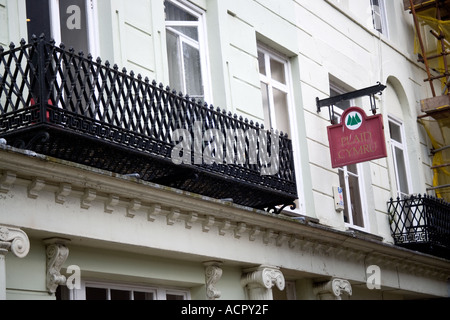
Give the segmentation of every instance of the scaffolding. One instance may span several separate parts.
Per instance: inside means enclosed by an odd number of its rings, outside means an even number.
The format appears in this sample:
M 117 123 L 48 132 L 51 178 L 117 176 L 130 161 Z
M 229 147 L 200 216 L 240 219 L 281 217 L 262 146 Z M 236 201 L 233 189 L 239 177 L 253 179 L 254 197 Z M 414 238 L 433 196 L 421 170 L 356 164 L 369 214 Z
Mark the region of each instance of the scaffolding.
M 432 143 L 431 155 L 433 156 L 432 166 L 433 174 L 433 186 L 426 190 L 435 193 L 437 197 L 450 202 L 450 74 L 449 70 L 450 64 L 450 0 L 404 0 L 404 9 L 410 11 L 414 21 L 415 33 L 415 52 L 418 57 L 418 61 L 424 64 L 427 76 L 424 81 L 429 83 L 432 96 L 421 100 L 421 110 L 424 114 L 418 117 L 419 122 L 423 125 Z

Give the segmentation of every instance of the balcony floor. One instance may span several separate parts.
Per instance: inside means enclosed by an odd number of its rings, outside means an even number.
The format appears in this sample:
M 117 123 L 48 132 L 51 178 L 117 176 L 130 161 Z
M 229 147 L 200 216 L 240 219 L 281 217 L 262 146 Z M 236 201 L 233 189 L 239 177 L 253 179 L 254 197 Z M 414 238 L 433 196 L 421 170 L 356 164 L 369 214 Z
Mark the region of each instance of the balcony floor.
M 132 175 L 142 180 L 218 199 L 226 200 L 241 205 L 259 209 L 264 209 L 282 205 L 291 205 L 295 199 L 292 195 L 265 187 L 262 182 L 259 186 L 257 182 L 274 178 L 261 176 L 249 171 L 245 172 L 242 168 L 235 165 L 177 165 L 172 162 L 170 156 L 173 146 L 162 144 L 152 144 L 151 149 L 156 150 L 153 154 L 146 151 L 132 150 L 116 142 L 107 142 L 61 127 L 43 124 L 38 124 L 31 127 L 2 135 L 12 146 L 33 151 L 40 154 L 109 171 L 123 175 Z M 226 175 L 232 171 L 241 172 L 241 179 L 236 179 Z

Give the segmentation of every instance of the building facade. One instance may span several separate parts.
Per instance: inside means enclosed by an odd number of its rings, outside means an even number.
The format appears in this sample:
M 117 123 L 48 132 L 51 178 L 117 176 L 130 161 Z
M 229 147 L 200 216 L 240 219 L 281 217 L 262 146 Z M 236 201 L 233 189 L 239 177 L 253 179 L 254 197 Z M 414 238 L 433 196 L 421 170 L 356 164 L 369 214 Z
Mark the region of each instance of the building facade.
M 450 205 L 436 191 L 433 174 L 432 141 L 418 118 L 424 115 L 420 102 L 432 95 L 425 79 L 428 71 L 417 58 L 416 31 L 410 8 L 403 0 L 327 0 L 313 1 L 291 0 L 131 0 L 66 0 L 0 0 L 0 143 L 0 299 L 34 299 L 239 300 L 396 299 L 449 298 L 450 257 L 448 244 Z M 327 127 L 341 122 L 341 116 L 352 106 L 382 116 L 387 157 L 332 168 Z M 376 86 L 377 90 L 357 95 L 351 93 Z M 320 106 L 319 102 L 335 97 L 333 104 Z M 424 221 L 434 212 L 439 222 Z

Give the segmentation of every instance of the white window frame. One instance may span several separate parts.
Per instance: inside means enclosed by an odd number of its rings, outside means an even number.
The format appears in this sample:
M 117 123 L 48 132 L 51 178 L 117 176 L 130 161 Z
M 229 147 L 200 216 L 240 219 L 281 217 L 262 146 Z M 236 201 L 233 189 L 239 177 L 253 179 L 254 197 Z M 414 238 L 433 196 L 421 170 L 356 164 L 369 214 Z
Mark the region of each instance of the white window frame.
M 389 114 L 388 118 L 388 122 L 398 126 L 400 130 L 401 140 L 402 138 L 402 143 L 395 140 L 390 136 L 391 148 L 395 176 L 396 184 L 396 194 L 400 199 L 404 198 L 401 195 L 408 196 L 411 194 L 412 190 L 411 173 L 408 154 L 407 152 L 406 137 L 404 129 L 404 125 L 402 121 Z M 399 177 L 397 157 L 396 155 L 395 148 L 397 148 L 403 151 L 404 160 L 405 164 L 406 178 L 407 180 L 408 194 L 404 194 L 400 189 L 400 181 Z
M 343 171 L 345 183 L 345 193 L 346 195 L 345 204 L 347 208 L 349 222 L 345 222 L 346 227 L 363 231 L 369 230 L 369 221 L 367 217 L 367 207 L 365 187 L 364 179 L 362 173 L 364 169 L 362 164 L 356 164 L 357 172 L 359 173 L 355 174 L 349 171 L 347 166 L 339 168 L 340 171 Z M 361 207 L 362 212 L 361 212 L 363 223 L 363 227 L 354 224 L 353 217 L 353 213 L 351 205 L 351 200 L 349 180 L 350 175 L 358 179 L 358 184 L 360 197 Z
M 374 30 L 376 30 L 387 37 L 388 37 L 387 19 L 386 15 L 385 2 L 384 0 L 377 0 L 379 5 L 377 6 L 373 5 L 373 0 L 370 0 L 371 9 L 372 13 L 372 18 Z M 381 31 L 376 28 L 377 27 L 376 23 L 379 22 L 380 24 Z
M 357 175 L 349 171 L 347 166 L 342 167 L 337 170 L 343 171 L 344 175 L 345 185 L 345 193 L 346 195 L 345 204 L 347 207 L 348 217 L 349 221 L 344 223 L 346 227 L 363 231 L 369 230 L 369 224 L 367 204 L 367 196 L 365 188 L 365 182 L 363 174 L 364 168 L 362 163 L 356 164 L 357 171 Z M 361 208 L 362 212 L 361 213 L 364 227 L 358 226 L 353 223 L 353 214 L 351 206 L 351 197 L 349 187 L 349 181 L 348 179 L 350 175 L 358 178 L 358 184 L 360 196 Z M 342 88 L 333 83 L 330 83 L 330 87 L 336 92 L 340 94 L 347 93 Z M 339 117 L 339 120 L 344 112 L 345 111 L 337 106 L 334 106 L 334 115 Z M 355 101 L 350 99 L 350 106 L 355 106 Z
M 97 6 L 97 0 L 85 0 L 85 7 L 87 15 L 87 31 L 89 51 L 85 55 L 90 53 L 94 58 L 100 56 L 99 41 L 98 22 L 97 15 L 98 11 Z M 61 20 L 59 7 L 60 1 L 58 0 L 49 0 L 50 8 L 50 26 L 52 37 L 56 43 L 62 43 L 61 34 Z
M 266 71 L 266 75 L 260 74 L 260 81 L 264 83 L 268 86 L 269 109 L 270 117 L 270 122 L 271 128 L 265 128 L 268 130 L 272 129 L 277 130 L 276 126 L 277 120 L 276 115 L 276 111 L 274 105 L 273 88 L 281 91 L 287 95 L 288 112 L 288 116 L 290 116 L 292 108 L 292 93 L 290 82 L 290 67 L 289 60 L 283 57 L 279 54 L 261 44 L 258 44 L 258 52 L 262 52 L 264 55 Z M 286 77 L 286 85 L 272 78 L 271 73 L 272 75 L 270 61 L 272 59 L 282 64 L 283 64 Z M 290 120 L 289 124 L 289 128 L 292 136 L 292 128 L 294 127 Z
M 304 198 L 301 181 L 301 175 L 302 177 L 300 161 L 300 147 L 298 137 L 299 136 L 295 119 L 297 119 L 296 112 L 294 105 L 291 66 L 291 64 L 288 58 L 279 53 L 262 43 L 258 42 L 257 45 L 257 52 L 262 51 L 265 55 L 265 65 L 268 66 L 270 72 L 270 57 L 284 65 L 286 78 L 286 84 L 281 83 L 273 79 L 267 77 L 268 71 L 265 76 L 258 72 L 260 76 L 260 81 L 269 85 L 269 111 L 271 115 L 271 120 L 276 125 L 276 116 L 273 104 L 273 92 L 270 88 L 274 88 L 284 92 L 287 94 L 287 105 L 289 121 L 289 126 L 290 134 L 289 139 L 291 139 L 294 153 L 294 163 L 297 185 L 298 200 L 296 201 L 297 207 L 293 210 L 287 207 L 283 210 L 295 215 L 306 214 L 306 209 L 304 206 Z M 265 128 L 266 130 L 270 130 L 272 128 Z
M 184 10 L 198 19 L 198 21 L 171 21 L 165 20 L 165 28 L 180 36 L 180 44 L 181 46 L 183 41 L 189 45 L 199 50 L 200 58 L 200 64 L 204 98 L 205 102 L 212 103 L 211 87 L 209 73 L 209 60 L 207 52 L 208 45 L 207 40 L 206 15 L 204 11 L 195 7 L 188 2 L 183 0 L 164 0 L 170 2 Z M 187 37 L 175 29 L 170 27 L 184 26 L 197 27 L 198 35 L 198 43 Z M 182 91 L 183 94 L 189 94 L 187 90 L 184 66 L 184 59 L 181 59 L 181 65 L 183 77 L 183 88 L 174 88 Z
M 123 283 L 119 283 L 107 282 L 92 280 L 82 280 L 80 289 L 68 289 L 69 295 L 69 300 L 86 300 L 86 287 L 98 288 L 112 290 L 110 289 L 129 291 L 137 291 L 141 292 L 152 293 L 154 297 L 154 300 L 166 300 L 166 294 L 172 294 L 182 296 L 184 300 L 191 300 L 190 290 L 167 287 L 134 285 Z

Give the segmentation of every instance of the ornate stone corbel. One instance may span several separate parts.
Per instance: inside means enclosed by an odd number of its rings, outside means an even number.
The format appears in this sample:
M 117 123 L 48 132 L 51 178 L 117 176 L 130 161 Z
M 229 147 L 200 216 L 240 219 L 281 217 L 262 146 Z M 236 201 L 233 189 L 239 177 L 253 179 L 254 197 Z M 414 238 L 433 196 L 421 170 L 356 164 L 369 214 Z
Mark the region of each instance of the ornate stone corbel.
M 210 262 L 205 262 L 204 264 L 205 268 L 206 290 L 206 295 L 208 300 L 213 300 L 217 299 L 221 297 L 221 291 L 217 290 L 215 286 L 222 276 L 223 272 L 221 268 L 222 262 L 212 261 Z
M 134 200 L 131 200 L 127 208 L 127 210 L 126 217 L 130 218 L 134 218 L 137 213 L 137 212 L 141 207 L 141 201 L 136 199 L 132 199 Z
M 45 182 L 44 180 L 36 178 L 34 178 L 32 182 L 30 184 L 27 189 L 28 195 L 28 197 L 32 199 L 36 199 L 37 198 L 40 191 L 44 188 L 46 183 Z
M 262 232 L 260 227 L 254 226 L 256 227 L 253 227 L 250 231 L 249 236 L 249 240 L 251 241 L 255 241 L 258 235 Z
M 52 294 L 56 292 L 58 285 L 65 285 L 67 280 L 65 276 L 61 275 L 60 271 L 69 254 L 69 250 L 66 244 L 69 240 L 63 239 L 48 239 L 44 241 L 47 246 L 46 248 L 47 262 L 47 290 Z
M 174 225 L 181 214 L 180 210 L 174 208 L 173 207 L 167 215 L 166 218 L 167 225 Z
M 341 295 L 345 293 L 351 296 L 352 294 L 352 288 L 350 283 L 346 280 L 334 278 L 329 281 L 315 284 L 313 290 L 314 294 L 317 295 L 320 300 L 340 300 L 342 299 Z
M 15 182 L 17 177 L 17 175 L 13 172 L 9 171 L 5 171 L 0 177 L 0 192 L 3 193 L 7 193 Z
M 104 212 L 111 214 L 115 209 L 118 204 L 120 199 L 119 196 L 113 195 L 109 195 L 108 200 L 107 198 L 104 204 Z
M 153 222 L 156 220 L 156 216 L 160 214 L 161 214 L 162 210 L 161 206 L 156 204 L 151 204 L 149 208 L 147 214 L 147 220 L 151 222 Z
M 24 258 L 28 253 L 30 248 L 30 244 L 29 239 L 26 233 L 21 230 L 17 228 L 2 226 L 0 226 L 0 243 L 1 247 L 7 250 L 11 250 L 16 256 L 20 258 Z
M 208 233 L 213 225 L 215 224 L 215 218 L 211 216 L 206 216 L 204 222 L 203 220 L 202 228 L 203 232 Z
M 64 204 L 68 195 L 70 194 L 72 190 L 72 186 L 70 184 L 66 183 L 61 183 L 58 190 L 55 193 L 55 202 L 59 204 Z
M 227 220 L 226 220 L 222 222 L 219 227 L 219 235 L 224 236 L 226 235 L 226 231 L 231 229 L 231 222 Z
M 263 237 L 263 243 L 265 244 L 269 244 L 270 240 L 275 236 L 275 232 L 273 230 L 269 229 L 268 229 L 264 232 Z
M 92 189 L 85 189 L 85 191 L 81 199 L 81 203 L 80 204 L 81 208 L 85 209 L 89 209 L 91 206 L 92 201 L 94 201 L 97 196 L 96 190 Z
M 285 286 L 285 280 L 283 275 L 281 271 L 276 267 L 266 266 L 262 265 L 262 266 L 245 270 L 243 275 L 241 281 L 242 286 L 247 288 L 250 300 L 273 300 L 272 288 L 276 285 L 279 290 L 284 290 Z
M 28 254 L 30 247 L 30 243 L 28 237 L 25 232 L 19 229 L 11 227 L 4 226 L 0 226 L 0 300 L 6 300 L 6 268 L 5 257 L 10 249 L 18 258 L 24 258 Z
M 247 230 L 247 225 L 244 223 L 238 223 L 235 229 L 234 230 L 234 236 L 236 239 L 240 239 L 241 238 L 243 233 Z

